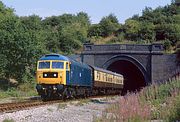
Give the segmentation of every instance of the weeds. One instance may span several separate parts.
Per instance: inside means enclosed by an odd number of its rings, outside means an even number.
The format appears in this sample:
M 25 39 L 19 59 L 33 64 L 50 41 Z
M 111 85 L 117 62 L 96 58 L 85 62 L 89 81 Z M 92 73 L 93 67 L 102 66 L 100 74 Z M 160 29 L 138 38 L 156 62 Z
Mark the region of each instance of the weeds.
M 53 109 L 49 108 L 47 108 L 48 111 L 53 112 Z
M 35 89 L 35 86 L 34 85 L 29 83 L 24 83 L 26 84 L 20 84 L 19 86 L 15 86 L 7 88 L 0 89 L 0 96 L 1 100 L 3 98 L 11 97 L 15 97 L 19 98 L 21 97 L 36 96 L 37 94 L 37 93 Z
M 5 119 L 1 122 L 16 122 L 12 119 Z
M 63 103 L 59 103 L 57 109 L 57 110 L 61 109 L 65 109 L 67 106 L 67 104 Z
M 171 122 L 174 121 L 180 121 L 180 80 L 173 80 L 175 81 L 167 82 L 165 83 L 160 85 L 156 84 L 152 84 L 152 85 L 143 89 L 138 93 L 130 93 L 124 96 L 121 96 L 119 102 L 110 106 L 109 108 L 104 111 L 102 118 L 94 118 L 95 121 L 109 122 L 110 121 L 117 121 L 122 122 L 120 121 L 135 122 L 141 122 L 153 120 L 159 120 Z
M 77 102 L 79 103 L 76 103 L 76 106 L 83 106 L 83 105 L 88 103 L 89 101 L 90 103 L 90 99 L 81 99 Z

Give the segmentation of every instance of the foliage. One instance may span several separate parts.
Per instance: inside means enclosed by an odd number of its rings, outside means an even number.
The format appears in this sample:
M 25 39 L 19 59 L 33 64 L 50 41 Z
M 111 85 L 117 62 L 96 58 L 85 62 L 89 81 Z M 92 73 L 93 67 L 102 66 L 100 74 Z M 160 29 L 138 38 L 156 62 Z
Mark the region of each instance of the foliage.
M 3 64 L 4 68 L 4 73 L 7 79 L 8 78 L 14 78 L 20 81 L 22 81 L 23 74 L 26 73 L 26 69 L 30 69 L 30 72 L 32 72 L 34 66 L 34 62 L 36 62 L 37 58 L 42 54 L 43 50 L 42 45 L 43 47 L 43 42 L 41 42 L 41 36 L 40 38 L 41 33 L 34 30 L 30 28 L 30 29 L 24 27 L 24 24 L 22 24 L 20 19 L 18 17 L 14 16 L 7 16 L 3 18 L 2 18 L 0 22 L 0 36 L 1 40 L 0 45 L 2 46 L 0 50 L 1 54 L 6 56 L 4 60 L 8 60 Z M 30 24 L 32 25 L 35 24 L 34 22 Z
M 92 25 L 91 25 L 88 31 L 88 37 L 97 37 L 102 35 L 102 29 L 100 25 L 98 24 L 94 24 Z
M 45 26 L 45 34 L 46 48 L 52 52 L 62 52 L 68 54 L 72 53 L 76 50 L 79 49 L 86 40 L 87 39 L 88 31 L 90 24 L 89 18 L 87 14 L 83 12 L 81 12 L 76 15 L 68 14 L 64 14 L 61 16 L 55 16 L 49 17 L 44 20 L 43 21 L 43 26 Z
M 57 109 L 57 110 L 64 109 L 68 106 L 67 105 L 66 103 L 59 103 Z
M 50 52 L 59 53 L 69 54 L 74 52 L 74 51 L 79 49 L 86 40 L 90 23 L 88 15 L 86 13 L 82 12 L 77 13 L 77 15 L 68 14 L 64 14 L 60 16 L 54 16 L 46 18 L 43 21 L 39 16 L 35 15 L 27 16 L 23 17 L 19 17 L 15 15 L 13 9 L 7 7 L 0 1 L 0 39 L 1 37 L 0 46 L 1 44 L 0 53 L 0 78 L 11 79 L 16 79 L 20 83 L 29 82 L 33 81 L 34 76 L 36 67 L 36 63 L 39 57 L 45 54 Z
M 106 37 L 111 35 L 118 30 L 120 25 L 119 26 L 118 20 L 115 15 L 111 14 L 109 16 L 105 17 L 102 18 L 99 24 L 102 29 L 101 36 L 102 36 Z
M 1 122 L 16 122 L 12 119 L 5 119 Z
M 98 24 L 91 24 L 88 14 L 83 12 L 80 12 L 76 14 L 65 14 L 58 16 L 53 16 L 43 19 L 37 15 L 33 15 L 29 16 L 19 17 L 14 13 L 14 9 L 10 8 L 6 6 L 0 0 L 0 46 L 1 44 L 0 53 L 0 78 L 11 79 L 15 79 L 20 83 L 29 82 L 33 81 L 34 76 L 36 67 L 36 63 L 39 57 L 47 53 L 55 53 L 70 54 L 76 52 L 82 48 L 83 43 L 85 43 L 89 40 L 94 43 L 102 44 L 123 43 L 139 43 L 137 44 L 149 43 L 157 41 L 164 41 L 164 46 L 166 50 L 176 49 L 174 48 L 180 40 L 180 8 L 179 3 L 175 0 L 169 5 L 163 7 L 159 7 L 153 10 L 152 8 L 146 7 L 142 12 L 142 16 L 135 15 L 131 18 L 127 19 L 124 24 L 120 24 L 117 18 L 114 14 L 110 14 L 102 18 Z
M 171 41 L 167 40 L 164 40 L 164 49 L 166 50 L 170 50 L 171 46 Z
M 127 20 L 125 23 L 124 27 L 125 29 L 125 34 L 127 35 L 125 35 L 128 40 L 135 40 L 135 41 L 139 40 L 139 35 L 140 27 L 140 23 L 138 21 L 134 20 Z
M 138 93 L 134 93 L 128 94 L 124 96 L 121 96 L 118 102 L 111 105 L 104 111 L 102 118 L 98 119 L 99 118 L 95 118 L 97 122 L 98 121 L 108 122 L 109 121 L 120 121 L 141 122 L 155 120 L 163 120 L 170 122 L 175 121 L 179 121 L 180 113 L 180 81 L 178 77 L 178 75 L 176 80 L 159 85 L 155 84 L 151 85 L 144 88 Z
M 142 15 L 141 16 L 137 15 L 135 15 L 131 18 L 127 19 L 125 22 L 125 24 L 121 25 L 115 20 L 117 20 L 115 16 L 114 15 L 106 16 L 108 17 L 103 17 L 99 24 L 94 25 L 90 26 L 90 29 L 88 35 L 89 37 L 100 36 L 105 37 L 114 34 L 116 37 L 116 35 L 120 35 L 122 34 L 121 38 L 125 40 L 132 41 L 144 42 L 144 41 L 152 43 L 157 41 L 162 43 L 166 40 L 170 40 L 165 42 L 171 45 L 168 46 L 171 47 L 170 50 L 175 49 L 174 47 L 175 47 L 178 41 L 180 41 L 180 7 L 178 2 L 176 1 L 172 1 L 172 3 L 163 7 L 157 7 L 157 8 L 153 10 L 152 8 L 148 7 L 147 7 L 142 11 Z M 112 22 L 112 19 L 110 18 L 114 18 Z M 165 48 L 167 47 L 166 45 Z
M 1 89 L 0 92 L 0 96 L 1 100 L 3 98 L 12 97 L 16 97 L 20 99 L 23 97 L 36 96 L 37 94 L 37 93 L 35 89 L 35 84 L 29 83 L 23 83 L 25 84 L 21 84 L 18 86 L 13 86 L 9 84 L 3 84 L 5 85 L 1 88 L 0 89 Z

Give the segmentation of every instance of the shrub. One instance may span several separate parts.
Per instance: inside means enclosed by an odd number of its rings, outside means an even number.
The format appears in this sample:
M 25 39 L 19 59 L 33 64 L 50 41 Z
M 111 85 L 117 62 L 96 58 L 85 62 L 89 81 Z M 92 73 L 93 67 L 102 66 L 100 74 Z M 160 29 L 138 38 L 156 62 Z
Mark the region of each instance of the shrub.
M 171 41 L 167 39 L 163 41 L 165 42 L 164 43 L 163 46 L 164 44 L 164 49 L 168 51 L 170 51 L 171 47 Z

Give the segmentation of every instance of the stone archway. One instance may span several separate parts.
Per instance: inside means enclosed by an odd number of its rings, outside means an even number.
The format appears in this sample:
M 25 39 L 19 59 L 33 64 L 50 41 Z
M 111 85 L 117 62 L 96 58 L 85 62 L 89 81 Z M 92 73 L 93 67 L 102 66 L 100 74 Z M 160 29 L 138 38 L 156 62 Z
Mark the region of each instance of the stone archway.
M 130 56 L 124 55 L 117 55 L 119 56 L 114 56 L 104 63 L 103 68 L 104 68 L 111 71 L 122 74 L 124 77 L 124 86 L 123 93 L 126 93 L 127 91 L 132 92 L 140 90 L 140 89 L 148 84 L 149 80 L 147 76 L 147 72 L 141 63 L 134 58 Z

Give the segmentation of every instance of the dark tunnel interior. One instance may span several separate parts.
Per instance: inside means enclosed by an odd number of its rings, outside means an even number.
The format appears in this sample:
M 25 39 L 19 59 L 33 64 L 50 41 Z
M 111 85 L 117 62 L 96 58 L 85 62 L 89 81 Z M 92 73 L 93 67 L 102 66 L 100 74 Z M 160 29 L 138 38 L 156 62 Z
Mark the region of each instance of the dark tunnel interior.
M 124 60 L 120 60 L 118 61 L 117 61 L 111 64 L 107 69 L 114 72 L 122 74 L 124 77 L 124 88 L 122 92 L 122 94 L 126 94 L 128 92 L 132 92 L 140 90 L 140 89 L 146 85 L 145 80 L 145 79 L 142 73 L 138 68 L 138 67 L 131 62 Z

